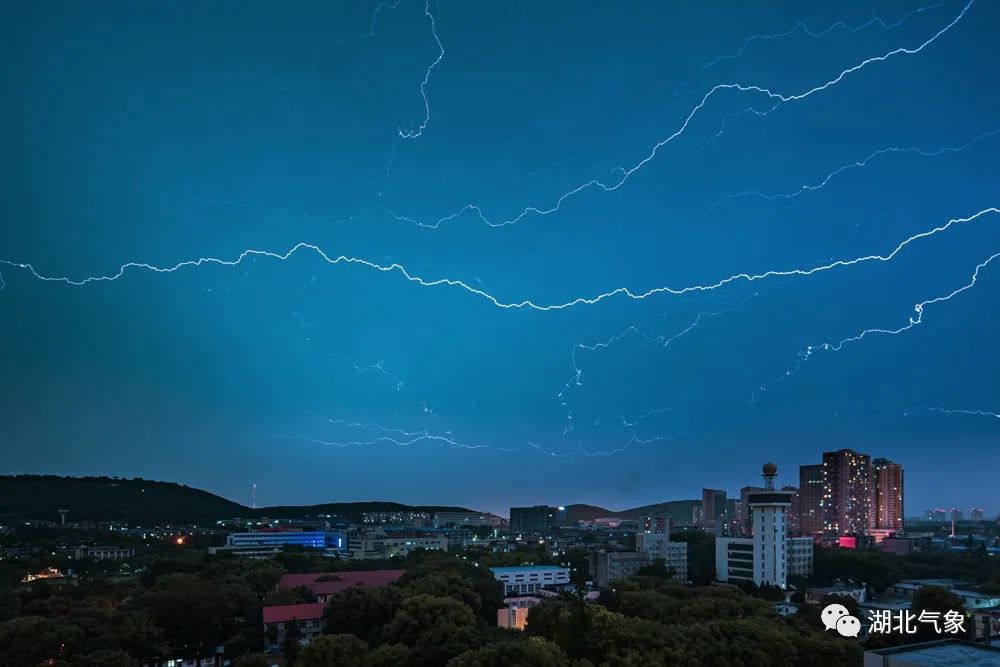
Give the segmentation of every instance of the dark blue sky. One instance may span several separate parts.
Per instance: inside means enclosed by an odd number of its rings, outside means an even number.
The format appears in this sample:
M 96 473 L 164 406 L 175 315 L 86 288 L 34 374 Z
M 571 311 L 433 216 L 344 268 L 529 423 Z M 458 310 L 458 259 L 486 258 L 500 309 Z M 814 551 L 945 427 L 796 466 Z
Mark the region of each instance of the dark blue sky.
M 736 491 L 774 459 L 786 484 L 826 449 L 851 447 L 904 464 L 908 515 L 939 505 L 999 511 L 1000 355 L 997 351 L 1000 226 L 1000 113 L 995 44 L 1000 8 L 991 2 L 777 4 L 476 2 L 388 3 L 22 3 L 1 9 L 0 208 L 0 354 L 2 471 L 134 475 L 185 482 L 246 502 L 254 482 L 259 504 L 369 499 L 461 504 L 500 511 L 512 504 L 590 502 L 617 508 L 697 495 L 703 485 Z

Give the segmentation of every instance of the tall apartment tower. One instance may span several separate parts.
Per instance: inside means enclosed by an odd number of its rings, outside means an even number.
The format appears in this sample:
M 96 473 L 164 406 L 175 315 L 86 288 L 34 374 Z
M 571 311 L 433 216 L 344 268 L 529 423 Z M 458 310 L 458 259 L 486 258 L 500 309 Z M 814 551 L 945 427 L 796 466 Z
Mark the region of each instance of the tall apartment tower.
M 869 520 L 871 529 L 902 531 L 904 515 L 903 500 L 903 470 L 901 465 L 884 458 L 877 458 L 872 460 L 871 503 Z
M 824 491 L 823 504 L 824 530 L 842 535 L 851 534 L 866 534 L 870 529 L 871 489 L 871 456 L 848 449 L 842 449 L 837 451 L 823 453 L 823 469 Z
M 703 490 L 701 519 L 700 524 L 704 527 L 713 527 L 718 521 L 726 516 L 727 502 L 727 495 L 725 490 L 721 490 L 704 488 Z
M 811 534 L 821 533 L 824 529 L 823 503 L 824 491 L 823 464 L 799 466 L 799 500 L 798 507 L 799 513 L 798 528 L 801 532 Z

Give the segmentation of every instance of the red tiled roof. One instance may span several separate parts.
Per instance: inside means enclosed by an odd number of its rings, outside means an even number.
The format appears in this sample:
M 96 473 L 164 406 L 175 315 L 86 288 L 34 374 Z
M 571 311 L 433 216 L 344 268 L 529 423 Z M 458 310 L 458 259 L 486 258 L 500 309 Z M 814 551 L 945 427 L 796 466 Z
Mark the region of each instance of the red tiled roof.
M 308 587 L 315 595 L 331 595 L 356 586 L 382 586 L 387 585 L 399 579 L 406 572 L 400 569 L 390 570 L 356 571 L 344 572 L 297 574 L 287 574 L 282 577 L 279 586 L 288 589 L 300 586 Z M 339 576 L 340 581 L 316 581 L 325 575 Z
M 295 619 L 299 621 L 321 619 L 326 605 L 322 603 L 307 603 L 305 604 L 268 606 L 263 607 L 263 620 L 265 624 L 288 622 Z

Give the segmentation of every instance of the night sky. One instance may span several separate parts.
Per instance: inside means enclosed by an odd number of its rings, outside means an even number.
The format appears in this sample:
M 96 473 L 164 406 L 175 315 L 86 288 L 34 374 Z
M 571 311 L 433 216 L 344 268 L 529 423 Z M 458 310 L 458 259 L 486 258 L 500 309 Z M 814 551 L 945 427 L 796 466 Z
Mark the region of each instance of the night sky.
M 757 483 L 764 460 L 778 463 L 779 483 L 798 484 L 798 465 L 820 462 L 822 450 L 851 447 L 905 466 L 907 516 L 936 506 L 1000 510 L 1000 350 L 1000 187 L 1000 99 L 996 45 L 1000 6 L 994 2 L 759 3 L 475 2 L 400 0 L 394 3 L 101 2 L 6 3 L 0 11 L 0 165 L 0 437 L 3 473 L 109 474 L 183 482 L 247 503 L 255 483 L 258 505 L 372 499 L 455 504 L 503 512 L 512 504 L 586 502 L 622 508 Z

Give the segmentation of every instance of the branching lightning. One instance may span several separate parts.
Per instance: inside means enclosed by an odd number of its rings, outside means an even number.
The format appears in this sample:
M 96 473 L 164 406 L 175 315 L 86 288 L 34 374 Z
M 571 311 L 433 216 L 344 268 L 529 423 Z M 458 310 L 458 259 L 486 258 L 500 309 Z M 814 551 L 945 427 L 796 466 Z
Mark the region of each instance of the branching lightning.
M 420 85 L 420 89 L 424 104 L 425 115 L 424 119 L 416 129 L 412 130 L 404 130 L 400 127 L 398 130 L 399 137 L 405 139 L 414 139 L 420 137 L 430 122 L 431 116 L 430 105 L 426 89 L 428 85 L 433 71 L 440 63 L 444 59 L 445 51 L 443 45 L 437 33 L 435 15 L 431 12 L 430 4 L 430 0 L 427 0 L 425 7 L 425 14 L 429 20 L 432 34 L 439 50 L 437 58 L 430 64 Z
M 817 353 L 823 351 L 835 352 L 842 350 L 844 346 L 861 341 L 868 336 L 877 335 L 884 335 L 893 336 L 901 334 L 922 324 L 925 310 L 928 306 L 948 301 L 960 294 L 973 288 L 979 279 L 980 272 L 1000 256 L 999 252 L 993 254 L 976 266 L 969 281 L 963 285 L 943 295 L 925 300 L 914 305 L 914 314 L 909 317 L 906 324 L 893 328 L 866 328 L 852 336 L 844 338 L 835 343 L 823 343 L 819 345 L 811 345 L 799 353 L 796 365 L 766 387 L 762 387 L 760 391 L 765 391 L 795 374 Z
M 717 57 L 701 66 L 692 81 L 696 80 L 706 71 L 721 62 L 740 58 L 751 45 L 760 42 L 766 42 L 785 38 L 800 33 L 815 39 L 821 39 L 838 30 L 843 30 L 852 34 L 857 34 L 875 25 L 879 25 L 883 30 L 890 30 L 900 27 L 910 18 L 918 14 L 941 7 L 947 3 L 943 1 L 935 4 L 918 8 L 910 11 L 894 22 L 888 23 L 879 16 L 874 16 L 864 23 L 852 26 L 842 19 L 817 32 L 809 28 L 807 24 L 801 21 L 796 22 L 792 27 L 782 32 L 770 34 L 756 34 L 747 38 L 735 52 Z
M 25 270 L 41 281 L 61 283 L 73 286 L 82 286 L 90 283 L 115 281 L 121 278 L 131 269 L 143 269 L 158 273 L 172 273 L 184 268 L 208 265 L 237 266 L 248 258 L 264 257 L 285 261 L 300 251 L 309 250 L 331 265 L 344 264 L 357 265 L 385 273 L 398 273 L 407 281 L 423 287 L 455 287 L 482 298 L 500 309 L 527 309 L 543 312 L 561 310 L 582 305 L 593 305 L 617 296 L 622 296 L 632 300 L 644 300 L 659 294 L 681 295 L 696 292 L 708 292 L 729 284 L 744 281 L 749 283 L 777 277 L 805 277 L 839 268 L 872 262 L 889 262 L 914 241 L 934 236 L 956 225 L 972 222 L 985 215 L 1000 213 L 1000 209 L 991 206 L 967 217 L 952 219 L 942 225 L 906 238 L 886 254 L 870 254 L 848 259 L 841 259 L 805 268 L 773 269 L 757 273 L 737 273 L 712 283 L 698 284 L 678 288 L 663 286 L 636 292 L 624 286 L 590 297 L 579 297 L 559 303 L 540 304 L 528 299 L 517 301 L 504 301 L 461 280 L 449 278 L 426 279 L 412 273 L 399 263 L 383 265 L 365 259 L 343 255 L 332 257 L 316 245 L 300 242 L 284 253 L 255 249 L 245 250 L 234 259 L 207 257 L 179 262 L 171 266 L 162 267 L 143 262 L 128 262 L 111 274 L 91 276 L 79 279 L 62 276 L 50 276 L 39 273 L 32 264 L 0 259 L 0 264 Z
M 804 185 L 796 190 L 787 193 L 767 194 L 757 191 L 746 191 L 730 195 L 720 200 L 711 206 L 712 209 L 731 201 L 746 197 L 756 197 L 767 200 L 786 199 L 793 199 L 807 192 L 814 192 L 820 190 L 838 176 L 847 171 L 867 166 L 870 162 L 884 156 L 892 154 L 912 154 L 924 157 L 935 157 L 948 153 L 957 153 L 965 150 L 985 139 L 1000 134 L 1000 129 L 995 129 L 981 134 L 961 145 L 928 150 L 915 147 L 892 147 L 881 149 L 872 153 L 861 160 L 844 165 L 829 173 L 817 183 Z
M 303 89 L 315 80 L 319 59 L 322 53 L 332 48 L 356 41 L 366 41 L 376 36 L 376 27 L 379 14 L 386 9 L 392 10 L 397 8 L 401 0 L 391 3 L 382 1 L 375 7 L 372 13 L 369 30 L 367 33 L 353 35 L 346 37 L 325 42 L 314 50 L 310 65 L 308 78 L 298 85 L 291 87 L 280 87 L 281 90 L 291 91 Z
M 843 70 L 835 77 L 802 92 L 794 94 L 779 93 L 765 86 L 734 83 L 723 83 L 714 85 L 690 111 L 676 131 L 657 142 L 643 158 L 628 168 L 621 167 L 621 177 L 614 181 L 606 183 L 597 179 L 591 179 L 565 192 L 556 199 L 555 203 L 546 207 L 526 206 L 515 216 L 499 221 L 491 221 L 478 204 L 468 203 L 455 212 L 431 223 L 422 222 L 410 217 L 393 214 L 398 221 L 411 223 L 421 227 L 435 229 L 466 214 L 471 214 L 489 227 L 503 227 L 517 223 L 529 215 L 545 216 L 559 211 L 564 203 L 582 192 L 595 188 L 607 192 L 613 192 L 625 185 L 633 175 L 653 160 L 663 148 L 685 133 L 694 118 L 717 93 L 731 90 L 743 93 L 754 93 L 764 95 L 773 105 L 766 111 L 754 111 L 759 115 L 767 115 L 783 104 L 803 100 L 838 84 L 846 77 L 874 63 L 882 62 L 900 55 L 915 55 L 936 41 L 958 23 L 974 4 L 975 0 L 970 0 L 953 20 L 919 45 L 913 48 L 901 47 L 889 51 L 881 55 L 867 58 L 853 66 Z

